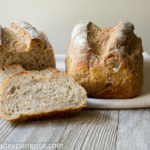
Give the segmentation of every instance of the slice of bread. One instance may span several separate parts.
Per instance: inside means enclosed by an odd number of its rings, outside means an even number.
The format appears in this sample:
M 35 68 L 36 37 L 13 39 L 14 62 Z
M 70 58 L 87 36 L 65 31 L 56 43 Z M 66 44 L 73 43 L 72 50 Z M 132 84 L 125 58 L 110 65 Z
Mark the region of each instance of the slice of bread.
M 0 84 L 7 78 L 13 74 L 21 71 L 25 71 L 24 70 L 21 65 L 17 64 L 12 64 L 14 65 L 5 66 L 4 70 L 0 70 Z
M 74 79 L 66 75 L 65 73 L 52 68 L 47 69 L 42 71 L 24 71 L 18 72 L 12 75 L 2 82 L 0 89 L 0 115 L 3 119 L 11 121 L 20 120 L 25 120 L 33 118 L 40 118 L 44 116 L 48 116 L 63 115 L 68 115 L 74 113 L 78 111 L 82 108 L 86 106 L 87 99 L 87 95 L 85 90 L 78 83 L 74 81 Z
M 1 27 L 0 25 L 0 69 L 4 69 L 5 66 L 13 64 L 20 64 L 27 70 L 42 70 L 49 67 L 56 67 L 55 62 L 54 53 L 52 47 L 49 42 L 45 34 L 42 32 L 37 31 L 32 25 L 27 22 L 23 21 L 18 21 L 11 23 L 9 27 Z

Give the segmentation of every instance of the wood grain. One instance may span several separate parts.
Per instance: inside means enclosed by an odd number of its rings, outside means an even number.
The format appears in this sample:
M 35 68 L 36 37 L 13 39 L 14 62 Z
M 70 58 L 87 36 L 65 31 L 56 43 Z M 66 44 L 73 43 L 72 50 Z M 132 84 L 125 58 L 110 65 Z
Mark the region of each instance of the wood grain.
M 75 117 L 71 119 L 60 142 L 62 142 L 64 145 L 63 149 L 66 150 L 72 150 L 76 149 L 78 150 L 82 149 L 91 150 L 114 150 L 115 148 L 115 143 L 117 134 L 118 116 L 118 111 L 95 111 L 97 110 L 90 111 L 84 110 L 84 111 Z
M 150 110 L 148 109 L 146 110 L 128 110 L 120 111 L 119 119 L 118 132 L 116 147 L 116 150 L 149 150 L 150 148 Z
M 10 134 L 5 140 L 9 142 L 17 142 L 34 143 L 42 143 L 57 142 L 63 133 L 68 123 L 69 119 L 54 119 L 52 120 L 44 120 L 31 122 L 25 123 L 21 123 L 17 125 L 17 126 Z
M 5 121 L 0 118 L 0 143 L 1 143 L 5 140 L 8 135 L 10 135 L 10 133 L 14 130 L 17 125 L 17 123 L 12 123 Z
M 55 119 L 51 119 L 21 123 L 11 123 L 0 119 L 0 143 L 33 143 L 63 143 L 63 150 L 107 150 L 149 150 L 150 146 L 150 109 L 137 109 L 135 110 L 118 110 L 114 111 L 108 110 L 83 110 L 79 113 L 74 116 L 69 118 Z
M 111 111 L 83 110 L 83 111 L 74 116 L 70 118 L 62 119 L 58 119 L 44 120 L 25 123 L 20 123 L 16 124 L 3 121 L 2 122 L 0 130 L 1 132 L 6 129 L 8 130 L 3 133 L 4 139 L 3 137 L 3 142 L 7 141 L 9 144 L 9 142 L 14 143 L 42 143 L 40 142 L 47 143 L 63 143 L 63 149 L 65 150 L 70 149 L 68 150 L 79 149 L 108 149 L 113 150 L 115 149 L 115 145 L 117 133 L 118 117 L 118 111 Z

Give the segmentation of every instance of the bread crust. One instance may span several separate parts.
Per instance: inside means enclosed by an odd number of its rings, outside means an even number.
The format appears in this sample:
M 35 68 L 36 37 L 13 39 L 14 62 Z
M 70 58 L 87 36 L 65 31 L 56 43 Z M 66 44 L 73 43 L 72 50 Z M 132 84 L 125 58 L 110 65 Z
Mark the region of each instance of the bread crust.
M 24 114 L 20 115 L 17 117 L 12 119 L 6 118 L 7 117 L 1 115 L 1 116 L 4 120 L 13 122 L 15 121 L 22 122 L 32 120 L 36 120 L 48 118 L 57 118 L 68 117 L 73 115 L 80 111 L 82 109 L 86 107 L 88 105 L 82 105 L 78 107 L 77 107 L 62 109 L 60 109 L 53 111 L 46 112 L 33 114 L 26 114 L 28 115 Z
M 35 28 L 30 24 L 26 21 L 21 20 L 17 20 L 13 22 L 12 22 L 9 27 L 11 30 L 17 30 L 15 31 L 19 30 L 24 32 L 27 33 L 30 39 L 30 40 L 35 39 L 37 39 L 43 42 L 43 38 L 42 40 L 40 33 L 35 29 L 37 28 Z
M 45 33 L 41 31 L 39 31 L 40 34 L 43 39 L 44 43 L 45 41 L 46 48 L 51 48 L 52 50 L 52 46 L 48 40 L 48 39 Z
M 122 21 L 116 26 L 112 28 L 99 28 L 91 22 L 80 22 L 73 30 L 69 45 L 67 49 L 66 57 L 65 61 L 66 67 L 66 72 L 84 87 L 87 91 L 89 97 L 100 98 L 112 98 L 116 99 L 123 98 L 123 99 L 130 98 L 137 96 L 140 92 L 142 88 L 143 82 L 143 60 L 142 51 L 143 53 L 142 43 L 141 39 L 135 35 L 133 31 L 134 27 L 130 22 Z M 91 45 L 90 37 L 95 28 L 97 31 L 96 36 L 99 36 L 99 38 L 95 39 L 95 44 L 94 41 Z M 102 42 L 98 45 L 102 47 L 100 51 L 96 50 L 96 46 L 96 42 Z
M 17 68 L 18 70 L 23 71 L 24 70 L 22 66 L 19 64 L 10 64 L 12 65 L 7 65 L 4 67 L 4 71 L 6 71 L 13 68 Z

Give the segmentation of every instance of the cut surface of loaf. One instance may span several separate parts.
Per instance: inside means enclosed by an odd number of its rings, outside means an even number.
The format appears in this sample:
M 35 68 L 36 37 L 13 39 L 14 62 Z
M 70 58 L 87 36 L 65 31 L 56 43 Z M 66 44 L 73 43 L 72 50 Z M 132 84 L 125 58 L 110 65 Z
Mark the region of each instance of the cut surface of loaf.
M 82 86 L 75 82 L 73 78 L 69 77 L 64 73 L 52 68 L 41 71 L 24 71 L 18 72 L 14 74 L 7 79 L 3 81 L 0 87 L 0 115 L 3 119 L 11 121 L 18 120 L 24 120 L 34 118 L 39 118 L 43 116 L 48 116 L 59 115 L 67 113 L 68 114 L 73 113 L 78 111 L 82 108 L 86 106 L 87 97 L 86 92 Z
M 84 86 L 87 92 L 90 97 L 103 98 L 131 98 L 137 96 L 140 92 L 142 88 L 143 80 L 143 60 L 142 51 L 143 53 L 142 43 L 141 39 L 134 34 L 134 28 L 133 24 L 127 21 L 120 21 L 119 24 L 114 27 L 106 28 L 101 28 L 97 27 L 94 23 L 87 21 L 82 21 L 74 27 L 71 37 L 69 45 L 67 49 L 66 60 L 65 59 L 66 67 L 66 72 L 71 76 L 83 86 Z
M 18 72 L 25 71 L 21 65 L 19 64 L 14 64 L 10 65 L 6 66 L 5 65 L 4 70 L 0 70 L 0 84 L 6 79 L 13 74 Z M 55 70 L 57 69 L 54 68 L 49 68 L 39 71 L 35 71 L 37 70 L 29 71 L 33 73 L 31 74 L 38 75 L 46 75 L 50 73 Z
M 0 27 L 0 69 L 3 69 L 5 66 L 13 64 L 20 64 L 27 70 L 40 70 L 44 69 L 48 67 L 55 67 L 55 62 L 54 53 L 52 48 L 45 34 L 42 32 L 37 31 L 32 25 L 25 21 L 16 21 L 12 23 L 11 23 L 9 27 Z
M 0 70 L 0 84 L 6 79 L 13 74 L 21 71 L 25 71 L 24 70 L 21 65 L 17 64 L 12 64 L 14 65 L 5 66 L 4 70 Z

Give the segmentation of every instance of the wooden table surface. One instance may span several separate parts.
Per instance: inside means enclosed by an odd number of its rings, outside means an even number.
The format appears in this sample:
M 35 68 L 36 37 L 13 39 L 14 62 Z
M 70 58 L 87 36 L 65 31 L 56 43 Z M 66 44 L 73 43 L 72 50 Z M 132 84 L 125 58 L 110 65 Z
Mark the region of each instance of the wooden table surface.
M 150 109 L 136 109 L 134 110 L 83 110 L 79 113 L 74 116 L 69 118 L 57 119 L 49 119 L 45 120 L 35 121 L 24 123 L 10 123 L 1 119 L 0 120 L 0 143 L 47 143 L 45 144 L 52 143 L 63 143 L 63 150 L 124 150 L 150 150 Z

